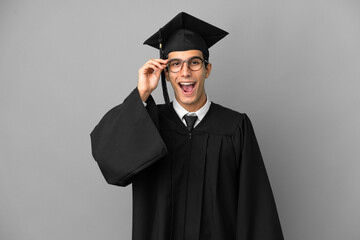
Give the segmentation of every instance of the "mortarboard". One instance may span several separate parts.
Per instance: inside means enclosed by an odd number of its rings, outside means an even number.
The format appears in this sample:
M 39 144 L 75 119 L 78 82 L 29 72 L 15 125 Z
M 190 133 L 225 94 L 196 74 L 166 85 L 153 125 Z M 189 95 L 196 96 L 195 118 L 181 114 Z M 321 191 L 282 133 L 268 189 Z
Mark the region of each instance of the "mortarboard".
M 166 59 L 168 54 L 173 51 L 199 50 L 203 52 L 204 57 L 207 61 L 209 57 L 209 53 L 208 49 L 228 34 L 229 33 L 210 24 L 184 12 L 178 14 L 170 21 L 144 42 L 144 44 L 151 46 L 160 50 L 160 58 Z M 169 104 L 169 100 L 164 73 L 162 71 L 161 77 L 164 99 L 167 104 Z

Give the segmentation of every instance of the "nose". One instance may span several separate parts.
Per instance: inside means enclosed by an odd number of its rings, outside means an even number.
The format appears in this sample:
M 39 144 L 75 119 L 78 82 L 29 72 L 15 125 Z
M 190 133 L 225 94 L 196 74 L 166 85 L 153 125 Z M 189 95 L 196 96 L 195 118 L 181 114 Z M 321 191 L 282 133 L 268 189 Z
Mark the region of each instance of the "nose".
M 185 62 L 184 60 L 183 65 L 180 71 L 181 72 L 181 76 L 184 77 L 189 77 L 191 73 L 191 70 L 189 69 L 188 62 Z

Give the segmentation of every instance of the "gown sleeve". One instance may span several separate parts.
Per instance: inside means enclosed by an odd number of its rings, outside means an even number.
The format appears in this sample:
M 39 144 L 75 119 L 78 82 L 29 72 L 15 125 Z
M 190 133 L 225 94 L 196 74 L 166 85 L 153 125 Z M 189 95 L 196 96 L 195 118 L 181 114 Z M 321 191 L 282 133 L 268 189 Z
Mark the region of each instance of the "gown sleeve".
M 151 165 L 165 155 L 167 150 L 158 130 L 157 112 L 155 103 L 151 96 L 148 98 L 146 109 L 139 95 L 137 88 L 135 88 L 122 104 L 118 105 L 105 114 L 105 115 L 90 134 L 91 140 L 92 154 L 107 182 L 110 184 L 121 186 L 126 186 L 132 183 L 133 179 L 137 174 Z
M 237 219 L 237 223 L 236 240 L 282 240 L 284 239 L 273 195 L 268 177 L 260 151 L 252 125 L 249 118 L 244 113 L 244 118 L 240 124 L 238 134 L 238 147 L 240 144 L 238 155 L 240 160 L 239 167 L 239 182 Z

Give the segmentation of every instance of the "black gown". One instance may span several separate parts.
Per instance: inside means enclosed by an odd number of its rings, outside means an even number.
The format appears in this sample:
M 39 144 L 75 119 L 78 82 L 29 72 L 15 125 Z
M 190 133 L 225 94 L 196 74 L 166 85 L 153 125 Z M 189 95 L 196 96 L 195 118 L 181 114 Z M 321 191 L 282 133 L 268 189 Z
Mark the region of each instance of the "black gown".
M 91 133 L 92 153 L 108 183 L 120 186 L 126 186 L 132 183 L 133 191 L 133 240 L 282 240 L 283 236 L 272 191 L 253 129 L 250 121 L 246 114 L 242 114 L 212 103 L 209 110 L 203 119 L 193 130 L 191 134 L 170 105 L 156 105 L 151 96 L 145 109 L 136 88 L 124 102 L 109 111 Z

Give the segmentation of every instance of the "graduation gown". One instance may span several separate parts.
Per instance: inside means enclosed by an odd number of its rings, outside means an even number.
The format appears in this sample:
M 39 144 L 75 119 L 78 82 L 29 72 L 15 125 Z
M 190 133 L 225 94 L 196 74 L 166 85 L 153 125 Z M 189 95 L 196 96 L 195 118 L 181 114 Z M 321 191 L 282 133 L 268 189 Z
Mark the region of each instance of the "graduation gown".
M 204 118 L 190 133 L 171 106 L 165 105 L 157 105 L 150 96 L 145 109 L 136 88 L 123 102 L 109 111 L 91 133 L 92 153 L 108 183 L 120 186 L 126 186 L 132 183 L 133 193 L 133 240 L 281 240 L 283 237 L 274 199 L 271 188 L 252 125 L 246 114 L 236 112 L 213 103 Z

